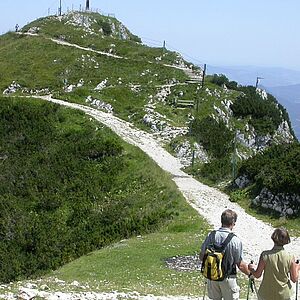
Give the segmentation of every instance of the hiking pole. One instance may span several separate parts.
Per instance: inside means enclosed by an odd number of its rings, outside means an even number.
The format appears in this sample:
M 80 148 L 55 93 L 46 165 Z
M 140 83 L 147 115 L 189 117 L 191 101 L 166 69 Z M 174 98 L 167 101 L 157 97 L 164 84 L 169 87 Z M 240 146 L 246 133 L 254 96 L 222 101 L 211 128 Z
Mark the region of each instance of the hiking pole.
M 250 273 L 249 278 L 247 292 L 247 300 L 249 300 L 250 288 L 250 278 L 251 274 Z
M 248 283 L 247 294 L 247 300 L 249 300 L 250 289 L 250 287 L 253 293 L 253 289 L 251 281 L 251 274 L 252 276 L 251 271 L 248 277 L 249 277 Z M 254 263 L 252 259 L 250 262 L 252 265 Z
M 253 286 L 255 291 L 255 293 L 258 299 L 259 299 L 258 293 L 255 283 L 254 279 L 253 277 L 252 282 Z
M 297 300 L 298 296 L 299 281 L 300 280 L 297 280 L 296 285 L 296 293 L 295 300 Z M 296 262 L 296 264 L 299 264 L 299 258 Z
M 256 286 L 255 284 L 255 280 L 254 276 L 250 273 L 249 278 L 249 283 L 248 287 L 247 300 L 249 300 L 249 287 L 251 287 L 252 294 L 255 291 L 256 296 L 258 300 L 260 300 L 261 299 L 259 295 L 258 296 L 258 291 Z M 251 262 L 252 265 L 254 263 L 252 259 Z
M 207 280 L 205 280 L 204 285 L 204 289 L 203 300 L 205 300 L 206 292 Z

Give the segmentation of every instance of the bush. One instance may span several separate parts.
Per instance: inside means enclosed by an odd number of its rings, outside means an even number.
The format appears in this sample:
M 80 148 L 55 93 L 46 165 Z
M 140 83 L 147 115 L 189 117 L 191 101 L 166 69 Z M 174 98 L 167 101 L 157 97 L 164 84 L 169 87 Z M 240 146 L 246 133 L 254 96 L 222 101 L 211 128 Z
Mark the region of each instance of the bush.
M 237 82 L 233 81 L 229 81 L 229 79 L 223 74 L 214 74 L 211 79 L 211 82 L 219 86 L 223 86 L 225 84 L 227 88 L 234 90 L 237 90 L 238 86 Z
M 225 158 L 215 159 L 208 163 L 203 164 L 196 170 L 191 170 L 191 172 L 194 176 L 199 177 L 202 181 L 203 179 L 206 181 L 211 184 L 215 184 L 217 182 L 224 181 L 222 180 L 228 179 L 231 174 L 232 168 L 231 162 L 229 158 L 230 157 L 223 157 Z
M 300 166 L 300 143 L 292 143 L 294 144 L 276 145 L 272 146 L 263 153 L 257 155 L 245 161 L 243 161 L 238 171 L 238 176 L 246 174 L 256 185 L 259 191 L 264 187 L 266 187 L 271 191 L 275 193 L 283 193 L 281 192 L 299 194 L 300 188 L 300 178 L 299 174 Z
M 227 155 L 230 151 L 232 147 L 232 143 L 234 135 L 226 126 L 222 120 L 217 121 L 213 118 L 209 116 L 201 120 L 196 117 L 191 124 L 191 135 L 195 137 L 197 141 L 203 145 L 204 149 L 210 153 L 216 158 L 221 158 Z
M 101 25 L 102 29 L 104 34 L 108 36 L 111 34 L 112 34 L 112 32 L 111 25 L 107 22 L 103 21 Z
M 268 99 L 262 99 L 260 95 L 257 93 L 255 87 L 244 87 L 239 89 L 244 92 L 242 95 L 238 96 L 234 103 L 231 106 L 231 108 L 235 117 L 247 118 L 250 117 L 249 123 L 254 127 L 258 135 L 265 135 L 269 133 L 273 133 L 277 129 L 279 125 L 282 121 L 281 111 L 278 107 L 276 99 L 272 96 L 268 94 Z

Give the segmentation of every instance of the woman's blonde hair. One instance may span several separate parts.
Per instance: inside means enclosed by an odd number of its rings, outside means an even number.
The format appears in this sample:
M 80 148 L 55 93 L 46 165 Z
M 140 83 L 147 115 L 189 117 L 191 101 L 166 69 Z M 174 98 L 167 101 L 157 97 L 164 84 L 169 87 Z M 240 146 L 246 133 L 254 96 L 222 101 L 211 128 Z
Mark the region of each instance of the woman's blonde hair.
M 290 243 L 290 237 L 288 232 L 285 228 L 281 227 L 282 228 L 276 228 L 271 237 L 275 245 L 280 246 L 286 245 L 286 244 Z

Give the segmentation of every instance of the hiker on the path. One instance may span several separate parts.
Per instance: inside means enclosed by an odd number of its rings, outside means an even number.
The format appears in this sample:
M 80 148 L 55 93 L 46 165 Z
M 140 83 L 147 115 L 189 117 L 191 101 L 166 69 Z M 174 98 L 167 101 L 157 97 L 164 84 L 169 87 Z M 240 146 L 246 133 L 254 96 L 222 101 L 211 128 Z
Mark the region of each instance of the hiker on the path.
M 225 257 L 229 267 L 226 273 L 225 279 L 221 281 L 207 280 L 208 297 L 214 300 L 238 300 L 240 288 L 237 283 L 236 277 L 237 272 L 236 267 L 238 267 L 244 274 L 249 275 L 248 265 L 243 261 L 242 254 L 243 250 L 241 241 L 235 234 L 228 244 L 226 248 L 226 253 Z M 209 234 L 202 245 L 201 250 L 200 257 L 201 261 L 203 260 L 205 253 L 207 247 L 212 243 L 220 245 L 224 242 L 227 237 L 231 232 L 237 220 L 237 214 L 233 210 L 227 209 L 222 213 L 221 218 L 221 227 L 212 234 L 214 231 Z M 213 234 L 215 237 L 213 238 Z
M 19 25 L 17 23 L 15 26 L 15 32 L 18 32 L 19 28 Z
M 263 278 L 258 293 L 259 299 L 264 300 L 286 300 L 291 299 L 292 293 L 292 286 L 290 280 L 294 283 L 298 281 L 300 265 L 295 263 L 295 258 L 285 250 L 283 246 L 291 242 L 288 231 L 284 228 L 276 228 L 271 237 L 274 243 L 274 246 L 271 250 L 263 251 L 260 256 L 259 262 L 257 267 L 253 264 L 248 264 L 248 269 L 255 278 L 259 278 L 263 274 Z

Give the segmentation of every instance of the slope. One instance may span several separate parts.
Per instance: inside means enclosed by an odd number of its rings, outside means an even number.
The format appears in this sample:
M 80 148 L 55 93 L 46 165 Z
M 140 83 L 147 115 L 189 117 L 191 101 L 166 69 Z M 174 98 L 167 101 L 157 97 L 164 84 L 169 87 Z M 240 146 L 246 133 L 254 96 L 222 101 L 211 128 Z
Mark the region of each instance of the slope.
M 55 105 L 32 99 L 0 97 L 1 128 L 0 143 L 1 180 L 0 181 L 1 231 L 0 253 L 2 264 L 0 280 L 6 282 L 21 277 L 35 275 L 55 268 L 91 251 L 130 236 L 152 232 L 170 222 L 181 211 L 186 211 L 184 201 L 166 175 L 150 160 L 141 152 L 118 139 L 111 131 L 79 112 L 71 111 Z

